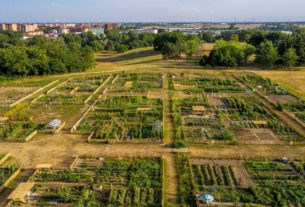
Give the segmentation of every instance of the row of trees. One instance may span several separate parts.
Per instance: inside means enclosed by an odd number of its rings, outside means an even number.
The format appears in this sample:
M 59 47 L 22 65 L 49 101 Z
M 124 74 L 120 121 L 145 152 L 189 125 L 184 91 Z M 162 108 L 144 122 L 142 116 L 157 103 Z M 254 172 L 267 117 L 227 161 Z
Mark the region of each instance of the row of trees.
M 136 34 L 135 32 L 131 31 L 127 33 L 120 34 L 118 30 L 114 29 L 107 32 L 106 36 L 107 37 L 101 41 L 105 44 L 105 46 L 104 50 L 122 52 L 124 52 L 128 50 L 133 49 L 144 47 L 153 46 L 154 40 L 156 36 L 156 34 L 150 33 L 146 33 Z
M 292 67 L 296 65 L 305 65 L 305 30 L 298 30 L 291 35 L 275 32 L 248 31 L 228 32 L 224 32 L 215 38 L 210 32 L 200 34 L 200 39 L 209 42 L 216 42 L 216 44 L 209 56 L 204 56 L 199 63 L 203 66 L 207 65 L 216 66 L 235 67 L 246 64 L 249 57 L 254 54 L 256 55 L 255 62 L 263 66 L 270 67 L 277 65 L 283 65 L 288 67 Z M 240 41 L 244 42 L 248 44 L 240 44 Z M 219 39 L 221 40 L 214 40 Z

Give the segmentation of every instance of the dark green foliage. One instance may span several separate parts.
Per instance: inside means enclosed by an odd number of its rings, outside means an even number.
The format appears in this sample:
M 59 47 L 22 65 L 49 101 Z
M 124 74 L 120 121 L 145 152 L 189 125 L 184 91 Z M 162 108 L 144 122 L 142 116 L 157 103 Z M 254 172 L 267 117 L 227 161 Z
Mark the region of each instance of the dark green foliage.
M 161 51 L 162 54 L 164 59 L 171 58 L 179 58 L 182 53 L 186 54 L 188 58 L 191 58 L 196 48 L 196 47 L 199 43 L 199 38 L 195 35 L 186 35 L 182 33 L 178 32 L 163 32 L 159 34 L 155 37 L 154 44 L 154 49 L 157 51 Z
M 275 63 L 278 57 L 278 54 L 277 49 L 276 49 L 271 41 L 265 41 L 267 42 L 262 42 L 256 52 L 256 62 L 257 62 L 263 66 L 265 66 L 272 67 Z
M 0 45 L 0 73 L 11 76 L 42 75 L 60 73 L 80 71 L 84 71 L 93 65 L 94 61 L 94 57 L 92 49 L 86 45 L 82 46 L 77 40 L 71 38 L 65 42 L 59 38 L 54 40 L 38 37 L 27 41 L 23 40 L 17 35 L 11 35 L 14 33 L 0 33 L 2 36 L 6 36 L 6 42 Z M 21 39 L 16 41 L 17 36 Z M 66 39 L 71 36 L 66 35 Z
M 204 66 L 207 62 L 212 66 L 236 67 L 243 64 L 244 63 L 245 55 L 243 47 L 237 42 L 235 41 L 226 41 L 220 40 L 216 42 L 216 44 L 210 54 L 208 59 L 204 57 L 201 62 Z

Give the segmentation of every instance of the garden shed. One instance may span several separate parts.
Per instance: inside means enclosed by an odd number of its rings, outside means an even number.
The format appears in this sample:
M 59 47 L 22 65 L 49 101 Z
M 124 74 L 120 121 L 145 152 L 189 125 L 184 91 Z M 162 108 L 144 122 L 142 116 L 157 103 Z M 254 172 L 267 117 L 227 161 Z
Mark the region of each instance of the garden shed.
M 62 121 L 58 119 L 55 119 L 51 121 L 47 124 L 46 124 L 45 128 L 48 129 L 56 130 L 57 129 L 61 127 L 62 123 Z
M 152 131 L 152 135 L 161 135 L 163 131 L 163 122 L 159 120 L 156 120 L 153 124 Z

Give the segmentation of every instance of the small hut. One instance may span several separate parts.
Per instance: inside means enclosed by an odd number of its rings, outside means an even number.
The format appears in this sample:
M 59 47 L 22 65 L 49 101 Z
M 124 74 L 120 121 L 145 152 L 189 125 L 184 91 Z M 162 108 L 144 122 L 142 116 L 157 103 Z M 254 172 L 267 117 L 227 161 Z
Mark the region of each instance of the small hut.
M 159 120 L 155 120 L 157 121 L 154 121 L 152 129 L 152 133 L 151 131 L 153 137 L 160 137 L 162 136 L 163 128 L 163 122 Z
M 48 129 L 55 130 L 61 127 L 62 123 L 62 121 L 58 119 L 55 119 L 53 120 L 47 124 L 46 124 L 45 128 Z

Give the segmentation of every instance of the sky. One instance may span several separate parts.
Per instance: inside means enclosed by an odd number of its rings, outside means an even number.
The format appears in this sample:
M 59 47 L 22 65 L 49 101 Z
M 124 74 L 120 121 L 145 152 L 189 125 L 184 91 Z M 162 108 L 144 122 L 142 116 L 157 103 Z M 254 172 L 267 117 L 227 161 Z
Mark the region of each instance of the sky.
M 305 0 L 0 0 L 0 22 L 96 22 L 236 22 L 240 22 L 245 21 L 250 22 L 279 21 L 305 21 Z

